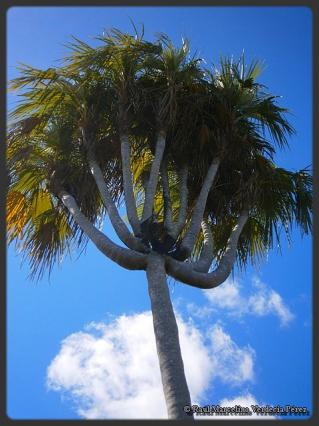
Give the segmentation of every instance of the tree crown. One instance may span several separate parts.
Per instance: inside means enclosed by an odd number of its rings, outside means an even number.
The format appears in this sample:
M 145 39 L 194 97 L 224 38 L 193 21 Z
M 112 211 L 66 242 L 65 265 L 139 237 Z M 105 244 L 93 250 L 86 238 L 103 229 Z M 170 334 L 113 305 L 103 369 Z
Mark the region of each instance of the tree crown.
M 166 168 L 173 220 L 177 221 L 181 203 L 180 190 L 183 170 L 188 169 L 187 182 L 188 199 L 185 222 L 171 244 L 166 244 L 169 234 L 165 225 L 166 203 L 163 174 L 156 187 L 152 217 L 143 228 L 152 233 L 153 242 L 144 236 L 144 242 L 152 249 L 161 246 L 162 253 L 169 255 L 179 246 L 190 223 L 195 204 L 213 160 L 218 159 L 220 163 L 214 182 L 209 191 L 204 211 L 214 242 L 212 249 L 215 260 L 220 259 L 225 252 L 229 235 L 241 211 L 247 208 L 249 216 L 238 241 L 237 259 L 240 266 L 265 254 L 275 243 L 280 245 L 280 229 L 284 229 L 289 239 L 293 223 L 297 224 L 303 233 L 311 233 L 312 179 L 309 170 L 289 171 L 276 166 L 274 159 L 276 149 L 284 149 L 293 130 L 286 117 L 288 110 L 278 105 L 278 97 L 271 94 L 257 81 L 262 67 L 260 62 L 256 61 L 246 66 L 244 54 L 237 60 L 221 58 L 219 66 L 208 68 L 199 57 L 190 55 L 189 41 L 183 40 L 181 47 L 175 47 L 166 35 L 161 34 L 154 42 L 145 41 L 142 34 L 130 35 L 115 29 L 97 38 L 101 44 L 94 48 L 75 38 L 69 45 L 71 52 L 60 67 L 42 70 L 26 65 L 20 65 L 20 76 L 10 82 L 10 89 L 19 91 L 22 101 L 11 113 L 7 139 L 7 164 L 9 179 L 7 202 L 7 225 L 9 242 L 17 241 L 29 259 L 33 276 L 48 270 L 70 250 L 73 244 L 83 247 L 88 239 L 58 196 L 62 188 L 73 196 L 82 212 L 91 223 L 101 224 L 107 212 L 88 163 L 88 158 L 95 158 L 114 202 L 119 204 L 123 198 L 123 159 L 121 155 L 121 135 L 128 135 L 131 147 L 131 162 L 138 214 L 141 220 L 146 187 L 156 153 L 158 134 L 162 132 L 166 139 L 163 160 Z M 196 260 L 203 249 L 204 233 L 200 230 L 192 255 Z

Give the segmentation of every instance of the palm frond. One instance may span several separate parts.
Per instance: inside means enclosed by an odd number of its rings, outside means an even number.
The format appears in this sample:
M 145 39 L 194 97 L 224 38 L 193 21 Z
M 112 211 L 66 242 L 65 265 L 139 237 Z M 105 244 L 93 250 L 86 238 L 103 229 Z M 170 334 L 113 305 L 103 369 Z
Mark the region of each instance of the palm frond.
M 153 43 L 144 39 L 144 28 L 139 31 L 133 22 L 133 35 L 114 28 L 95 38 L 95 47 L 74 37 L 69 43 L 70 55 L 64 58 L 63 66 L 41 70 L 21 63 L 19 70 L 20 75 L 9 83 L 9 89 L 17 91 L 21 100 L 11 112 L 7 136 L 7 165 L 10 184 L 7 199 L 7 223 L 9 242 L 17 242 L 29 260 L 33 277 L 48 270 L 75 246 L 85 247 L 87 240 L 61 203 L 56 192 L 57 182 L 74 196 L 81 210 L 92 223 L 100 224 L 106 212 L 94 180 L 88 168 L 87 149 L 95 155 L 113 199 L 117 203 L 121 203 L 123 191 L 120 144 L 120 136 L 124 129 L 130 137 L 132 156 L 131 161 L 136 195 L 141 206 L 143 202 L 143 187 L 151 166 L 158 131 L 165 129 L 166 137 L 165 157 L 167 161 L 173 220 L 177 219 L 180 205 L 179 192 L 179 172 L 187 164 L 189 172 L 187 220 L 177 242 L 181 239 L 187 228 L 200 189 L 212 160 L 217 156 L 221 159 L 221 164 L 209 194 L 205 213 L 209 219 L 214 239 L 214 255 L 217 262 L 224 252 L 230 232 L 243 206 L 249 206 L 250 216 L 239 239 L 238 252 L 238 266 L 243 267 L 250 261 L 262 259 L 272 247 L 280 245 L 282 231 L 290 240 L 293 223 L 305 234 L 312 232 L 312 178 L 308 169 L 292 172 L 276 166 L 274 161 L 276 150 L 284 148 L 294 131 L 287 118 L 289 111 L 281 105 L 281 98 L 272 94 L 258 81 L 264 65 L 259 60 L 246 64 L 244 53 L 238 60 L 222 56 L 219 66 L 206 69 L 196 53 L 191 55 L 190 44 L 186 38 L 176 47 L 166 34 L 159 34 Z M 159 180 L 154 206 L 157 230 L 163 232 L 164 213 L 161 181 Z M 195 260 L 202 250 L 203 238 L 201 232 L 192 255 Z M 87 141 L 83 140 L 83 128 Z

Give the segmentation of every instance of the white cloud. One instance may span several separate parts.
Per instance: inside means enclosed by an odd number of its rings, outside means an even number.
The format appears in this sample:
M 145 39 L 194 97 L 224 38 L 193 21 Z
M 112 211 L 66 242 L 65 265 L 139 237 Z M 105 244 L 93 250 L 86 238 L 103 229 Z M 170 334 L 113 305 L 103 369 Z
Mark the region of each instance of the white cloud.
M 253 349 L 249 346 L 242 348 L 240 348 L 222 328 L 219 324 L 215 324 L 209 332 L 210 345 L 212 356 L 212 362 L 214 363 L 213 376 L 219 378 L 223 381 L 233 385 L 240 384 L 246 381 L 252 381 L 254 377 L 253 372 L 253 368 L 255 353 Z
M 249 287 L 244 290 L 237 280 L 228 279 L 221 285 L 214 289 L 204 290 L 204 294 L 209 302 L 209 307 L 206 307 L 205 314 L 209 314 L 215 309 L 223 309 L 229 314 L 235 316 L 241 316 L 248 314 L 257 316 L 276 315 L 279 319 L 281 326 L 288 325 L 294 317 L 280 295 L 266 284 L 261 282 L 258 278 L 253 278 L 252 283 Z M 196 317 L 196 309 L 195 314 Z
M 137 418 L 141 417 L 158 418 L 163 417 L 164 399 L 158 384 L 161 380 L 159 370 L 153 359 L 156 352 L 155 342 L 152 333 L 152 325 L 149 312 L 133 316 L 121 316 L 109 324 L 100 323 L 96 324 L 91 323 L 86 332 L 73 333 L 62 342 L 61 350 L 48 367 L 47 375 L 49 388 L 60 391 L 67 391 L 74 400 L 78 407 L 77 411 L 80 416 L 88 419 L 103 418 Z
M 190 302 L 185 304 L 187 312 L 193 317 L 197 319 L 201 319 L 209 317 L 212 313 L 214 309 L 210 306 L 208 304 L 200 306 L 192 302 Z M 178 300 L 174 300 L 175 304 L 177 304 Z
M 47 381 L 49 389 L 59 391 L 70 396 L 76 405 L 78 414 L 86 419 L 113 418 L 167 418 L 162 388 L 155 343 L 151 313 L 146 312 L 139 314 L 119 317 L 108 324 L 102 323 L 91 323 L 85 332 L 73 333 L 62 342 L 60 350 L 47 369 Z M 191 321 L 185 322 L 178 315 L 177 319 L 186 375 L 192 399 L 196 403 L 204 402 L 207 389 L 216 379 L 233 386 L 244 384 L 253 380 L 254 350 L 249 347 L 239 347 L 223 329 L 220 324 L 215 324 L 204 335 Z
M 214 289 L 204 290 L 205 295 L 211 303 L 213 305 L 220 308 L 234 309 L 238 310 L 241 306 L 243 301 L 240 292 L 240 287 L 238 282 L 231 279 L 227 279 L 224 283 Z
M 248 300 L 248 305 L 252 312 L 260 316 L 262 316 L 273 313 L 278 316 L 281 322 L 281 325 L 287 325 L 294 317 L 290 310 L 285 304 L 281 296 L 276 292 L 272 289 L 268 287 L 257 279 L 254 280 L 254 285 L 257 289 L 256 293 L 250 296 Z

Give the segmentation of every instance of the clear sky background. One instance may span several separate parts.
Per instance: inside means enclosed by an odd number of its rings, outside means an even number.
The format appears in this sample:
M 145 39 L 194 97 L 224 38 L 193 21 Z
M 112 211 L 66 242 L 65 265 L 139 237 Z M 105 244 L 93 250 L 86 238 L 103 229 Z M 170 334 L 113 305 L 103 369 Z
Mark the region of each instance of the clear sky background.
M 166 417 L 155 351 L 145 273 L 125 271 L 105 257 L 90 243 L 79 259 L 76 253 L 53 270 L 50 280 L 46 277 L 36 284 L 28 280 L 28 265 L 21 266 L 21 256 L 11 246 L 8 250 L 8 320 L 7 331 L 8 371 L 8 415 L 14 419 L 40 419 Z M 170 281 L 171 296 L 179 319 L 181 341 L 186 371 L 193 401 L 202 404 L 259 404 L 307 406 L 311 410 L 312 393 L 311 348 L 312 263 L 311 238 L 302 238 L 294 230 L 292 247 L 283 240 L 282 256 L 276 248 L 258 268 L 249 267 L 243 274 L 236 270 L 234 276 L 217 289 L 206 292 Z M 176 43 L 186 36 L 191 40 L 191 46 L 209 63 L 217 63 L 220 54 L 239 56 L 244 48 L 247 59 L 259 58 L 265 61 L 266 67 L 260 80 L 275 94 L 283 96 L 280 103 L 291 110 L 290 120 L 296 130 L 288 150 L 278 153 L 276 160 L 278 165 L 295 171 L 312 163 L 312 65 L 311 52 L 312 18 L 310 9 L 298 7 L 170 7 L 73 7 L 9 8 L 8 15 L 8 80 L 17 76 L 16 65 L 21 62 L 42 68 L 58 65 L 57 60 L 67 54 L 65 45 L 72 35 L 94 44 L 92 37 L 113 26 L 131 31 L 130 17 L 138 25 L 144 22 L 146 38 L 152 38 L 155 32 L 166 32 Z M 103 230 L 115 238 L 107 220 Z M 11 95 L 8 99 L 9 109 L 17 100 Z

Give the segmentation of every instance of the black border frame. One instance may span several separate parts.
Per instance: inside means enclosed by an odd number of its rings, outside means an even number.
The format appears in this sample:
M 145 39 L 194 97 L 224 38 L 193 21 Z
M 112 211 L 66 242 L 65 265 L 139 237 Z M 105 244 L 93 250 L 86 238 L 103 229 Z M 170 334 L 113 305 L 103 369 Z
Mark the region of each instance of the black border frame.
M 318 340 L 319 310 L 318 301 L 319 297 L 318 282 L 319 282 L 318 269 L 319 262 L 318 237 L 319 233 L 317 211 L 318 213 L 318 198 L 319 176 L 318 166 L 319 156 L 319 149 L 318 144 L 319 140 L 318 127 L 319 114 L 318 101 L 318 79 L 315 77 L 319 75 L 318 63 L 319 59 L 319 4 L 318 0 L 214 0 L 185 0 L 95 0 L 91 1 L 85 0 L 1 0 L 0 5 L 0 49 L 2 53 L 2 65 L 0 72 L 2 87 L 0 102 L 0 159 L 0 264 L 1 289 L 0 308 L 1 315 L 0 320 L 1 339 L 0 362 L 1 381 L 0 396 L 0 412 L 1 426 L 14 425 L 28 426 L 41 425 L 66 425 L 70 426 L 82 424 L 96 424 L 106 422 L 111 425 L 128 424 L 137 425 L 141 422 L 177 424 L 183 422 L 168 420 L 48 420 L 13 420 L 6 415 L 6 391 L 7 385 L 6 362 L 6 238 L 5 205 L 7 181 L 5 158 L 5 145 L 6 113 L 6 86 L 7 82 L 6 69 L 6 12 L 10 7 L 29 6 L 37 6 L 41 7 L 50 6 L 58 7 L 69 6 L 84 6 L 88 7 L 101 6 L 137 6 L 159 7 L 180 6 L 184 7 L 217 6 L 241 7 L 250 6 L 270 6 L 274 7 L 295 6 L 308 7 L 312 12 L 313 23 L 312 44 L 312 50 L 313 72 L 312 76 L 313 92 L 313 146 L 314 208 L 313 238 L 312 245 L 313 285 L 313 299 L 312 303 L 313 323 L 312 345 L 313 349 L 313 394 L 312 417 L 304 420 L 293 418 L 283 422 L 298 422 L 298 424 L 319 424 L 319 389 L 318 385 L 319 373 L 318 363 L 319 359 Z M 234 420 L 208 420 L 214 424 L 229 424 Z M 250 425 L 260 425 L 261 420 L 249 420 Z M 266 420 L 273 424 L 281 424 L 282 420 Z M 246 424 L 246 420 L 236 420 L 236 425 Z

